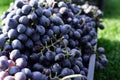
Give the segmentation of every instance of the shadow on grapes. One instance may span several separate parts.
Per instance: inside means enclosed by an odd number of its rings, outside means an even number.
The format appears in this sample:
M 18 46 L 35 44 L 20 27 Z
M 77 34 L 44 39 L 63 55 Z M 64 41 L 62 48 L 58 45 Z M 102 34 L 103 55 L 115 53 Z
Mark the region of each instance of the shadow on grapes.
M 105 49 L 106 50 L 105 53 L 107 57 L 109 62 L 107 66 L 102 70 L 96 70 L 95 73 L 95 80 L 120 80 L 120 72 L 119 74 L 120 70 L 120 66 L 119 68 L 120 64 L 120 61 L 119 63 L 120 59 L 120 41 L 111 41 L 107 39 L 101 38 L 100 37 L 98 44 L 98 46 L 103 46 Z

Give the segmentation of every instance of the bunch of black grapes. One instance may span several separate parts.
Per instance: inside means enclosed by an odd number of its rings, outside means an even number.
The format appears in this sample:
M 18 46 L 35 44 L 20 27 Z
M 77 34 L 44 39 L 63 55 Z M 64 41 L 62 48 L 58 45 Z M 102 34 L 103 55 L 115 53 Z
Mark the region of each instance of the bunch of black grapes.
M 94 47 L 97 43 L 97 28 L 102 26 L 103 29 L 104 27 L 99 22 L 99 21 L 98 17 L 90 16 L 84 12 L 84 10 L 81 6 L 67 2 L 61 2 L 55 3 L 52 5 L 47 4 L 47 2 L 40 0 L 33 0 L 27 1 L 17 0 L 13 3 L 12 3 L 9 9 L 3 13 L 2 18 L 1 16 L 2 22 L 2 29 L 0 29 L 0 80 L 47 80 L 58 79 L 58 80 L 66 76 L 76 74 L 82 74 L 83 76 L 87 76 L 88 70 L 89 59 L 91 54 L 94 53 Z M 84 80 L 84 78 L 74 78 L 72 79 L 68 79 L 71 80 Z

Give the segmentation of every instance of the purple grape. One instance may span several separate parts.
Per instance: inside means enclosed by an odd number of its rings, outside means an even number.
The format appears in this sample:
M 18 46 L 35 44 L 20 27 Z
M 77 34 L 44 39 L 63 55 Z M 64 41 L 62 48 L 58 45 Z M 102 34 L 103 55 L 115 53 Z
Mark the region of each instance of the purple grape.
M 43 26 L 39 25 L 36 26 L 36 30 L 39 34 L 40 32 L 40 35 L 44 35 L 45 33 L 45 28 Z
M 61 62 L 61 66 L 65 68 L 66 67 L 71 68 L 71 63 L 69 59 L 66 59 Z
M 54 33 L 52 29 L 48 29 L 50 30 L 46 31 L 48 36 L 52 37 Z
M 10 29 L 8 32 L 8 38 L 13 39 L 15 39 L 18 35 L 18 33 L 16 29 Z
M 21 68 L 25 68 L 27 65 L 27 61 L 23 58 L 17 58 L 15 62 L 16 62 L 16 66 L 20 67 Z
M 62 34 L 66 34 L 69 33 L 70 29 L 71 31 L 71 26 L 67 24 L 64 24 L 66 25 L 60 26 L 60 30 Z
M 13 19 L 17 20 L 17 22 L 19 22 L 19 18 L 22 16 L 19 15 L 15 15 L 14 14 Z
M 33 65 L 33 69 L 34 71 L 38 71 L 42 72 L 44 68 L 44 66 L 40 65 L 42 64 L 36 63 Z
M 56 63 L 51 67 L 52 73 L 57 74 L 55 73 L 59 74 L 62 68 L 58 63 Z
M 39 40 L 40 38 L 40 37 L 39 33 L 34 33 L 31 38 L 33 38 L 31 39 L 35 42 Z
M 106 50 L 102 47 L 99 47 L 97 50 L 98 53 L 103 54 L 105 51 Z
M 21 16 L 19 19 L 19 23 L 23 24 L 24 25 L 28 25 L 29 23 L 29 18 L 28 20 L 27 16 Z
M 27 38 L 26 34 L 19 34 L 17 38 L 22 42 L 23 42 L 27 41 L 28 37 Z
M 58 7 L 68 7 L 66 3 L 62 1 L 58 3 Z
M 52 14 L 52 12 L 50 10 L 46 9 L 44 10 L 43 11 L 43 15 L 44 15 L 49 18 Z
M 55 53 L 51 51 L 47 51 L 45 55 L 47 60 L 49 61 L 53 61 L 55 56 Z
M 43 12 L 41 7 L 40 7 L 35 10 L 35 11 L 38 16 L 42 16 Z
M 9 65 L 7 61 L 5 60 L 0 60 L 0 71 L 4 71 L 4 70 L 8 69 Z
M 61 77 L 63 77 L 74 74 L 71 69 L 67 68 L 63 68 L 60 74 Z
M 26 26 L 22 25 L 24 24 L 19 24 L 17 27 L 17 31 L 20 33 L 24 33 L 26 30 Z
M 48 80 L 47 76 L 46 76 L 41 73 L 37 71 L 36 71 L 32 73 L 32 80 L 39 80 L 37 79 L 42 80 Z
M 39 20 L 39 22 L 42 26 L 47 27 L 50 25 L 50 21 L 49 18 L 48 18 L 45 16 L 41 16 Z
M 55 61 L 59 62 L 64 60 L 65 59 L 65 55 L 62 53 L 60 53 L 55 56 Z
M 27 27 L 25 34 L 28 36 L 31 36 L 35 31 L 36 30 L 30 27 Z
M 22 49 L 23 47 L 22 43 L 20 43 L 22 42 L 17 39 L 16 39 L 12 41 L 12 48 L 15 49 Z
M 58 26 L 53 26 L 52 29 L 54 33 L 58 35 L 59 33 L 60 35 L 60 27 Z
M 4 51 L 10 51 L 12 48 L 13 47 L 9 44 L 5 44 L 4 47 Z
M 24 4 L 22 1 L 18 0 L 19 1 L 15 1 L 15 6 L 18 8 L 22 8 L 22 7 Z
M 33 8 L 29 5 L 24 5 L 22 8 L 22 13 L 26 15 L 29 14 L 32 9 Z
M 20 72 L 20 68 L 17 66 L 13 66 L 9 68 L 8 73 L 11 75 L 13 75 L 17 73 L 18 72 Z
M 74 36 L 76 39 L 80 39 L 81 35 L 78 31 L 74 31 Z
M 23 9 L 17 9 L 16 11 L 16 15 L 22 16 L 23 15 L 22 10 Z
M 30 0 L 29 5 L 36 9 L 38 8 L 38 4 L 37 0 Z
M 70 51 L 72 56 L 75 57 L 80 57 L 81 56 L 81 52 L 80 51 L 76 49 L 73 49 Z
M 17 27 L 18 23 L 17 20 L 11 18 L 6 21 L 6 25 L 7 25 L 11 28 L 13 29 Z
M 4 71 L 0 71 L 0 80 L 4 80 L 5 77 L 8 76 L 8 72 Z
M 34 45 L 32 40 L 28 39 L 25 44 L 25 47 L 28 48 L 32 48 Z
M 76 74 L 80 74 L 80 68 L 76 65 L 74 65 L 73 68 L 72 68 L 75 73 Z
M 22 72 L 17 72 L 15 75 L 15 80 L 26 80 L 26 75 Z
M 53 15 L 53 16 L 50 17 L 50 20 L 56 25 L 63 25 L 64 23 L 62 19 L 58 16 Z
M 15 60 L 21 56 L 20 51 L 17 49 L 13 49 L 15 50 L 12 50 L 10 54 L 10 58 L 11 60 Z
M 3 79 L 6 80 L 16 80 L 12 77 L 14 76 L 7 76 Z
M 32 74 L 31 70 L 28 68 L 24 68 L 20 71 L 23 72 L 26 76 L 27 78 L 31 78 Z
M 68 13 L 68 8 L 64 7 L 61 7 L 59 11 L 59 13 L 61 13 L 63 15 L 67 15 Z
M 34 12 L 33 12 L 29 14 L 28 17 L 30 20 L 34 21 L 38 18 L 36 13 Z

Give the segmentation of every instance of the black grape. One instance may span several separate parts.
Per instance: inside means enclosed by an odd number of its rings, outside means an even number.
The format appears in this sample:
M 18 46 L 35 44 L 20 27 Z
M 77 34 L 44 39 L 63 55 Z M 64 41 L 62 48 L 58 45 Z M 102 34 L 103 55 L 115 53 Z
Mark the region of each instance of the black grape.
M 4 70 L 8 69 L 9 64 L 8 63 L 6 60 L 0 60 L 0 71 L 4 71 Z
M 9 68 L 8 72 L 10 75 L 14 75 L 18 72 L 20 72 L 20 68 L 17 66 L 12 66 L 14 67 L 10 67 L 10 70 Z
M 22 72 L 17 72 L 15 75 L 15 80 L 26 80 L 26 75 Z
M 17 31 L 20 33 L 24 33 L 26 30 L 26 26 L 22 25 L 24 24 L 19 24 L 17 27 Z
M 12 50 L 10 54 L 10 58 L 11 60 L 15 60 L 21 56 L 20 53 L 21 52 L 17 49 L 13 49 L 15 50 Z
M 29 18 L 28 20 L 27 16 L 21 16 L 19 19 L 19 23 L 26 25 L 30 24 L 29 23 Z
M 11 28 L 13 29 L 17 27 L 18 23 L 17 20 L 11 18 L 6 21 L 6 25 L 7 25 Z
M 24 5 L 22 8 L 22 13 L 26 15 L 29 14 L 32 9 L 33 8 L 29 5 Z
M 22 43 L 20 43 L 22 42 L 17 39 L 16 39 L 12 41 L 12 48 L 15 49 L 20 49 L 20 51 L 23 47 Z
M 8 32 L 8 37 L 11 39 L 15 39 L 18 35 L 18 33 L 16 29 L 10 29 Z
M 15 2 L 15 6 L 18 8 L 23 8 L 21 7 L 25 4 L 21 1 L 19 0 Z
M 45 28 L 43 26 L 39 25 L 36 26 L 36 30 L 39 34 L 40 32 L 40 36 L 41 35 L 45 34 Z
M 19 34 L 17 38 L 22 42 L 23 42 L 27 41 L 28 37 L 24 34 Z

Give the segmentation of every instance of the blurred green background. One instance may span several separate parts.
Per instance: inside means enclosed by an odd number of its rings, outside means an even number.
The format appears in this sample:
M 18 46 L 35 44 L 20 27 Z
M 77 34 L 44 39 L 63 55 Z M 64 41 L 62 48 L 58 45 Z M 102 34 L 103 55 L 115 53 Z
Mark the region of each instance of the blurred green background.
M 120 0 L 105 0 L 104 13 L 104 18 L 102 19 L 103 23 L 105 26 L 105 30 L 101 31 L 102 30 L 99 30 L 98 35 L 98 40 L 99 38 L 98 45 L 99 46 L 103 46 L 106 50 L 105 54 L 106 54 L 109 61 L 109 64 L 102 70 L 96 70 L 95 73 L 95 79 L 93 80 L 120 80 Z M 3 12 L 8 9 L 10 1 L 11 2 L 15 0 L 0 0 L 0 14 L 1 16 Z

